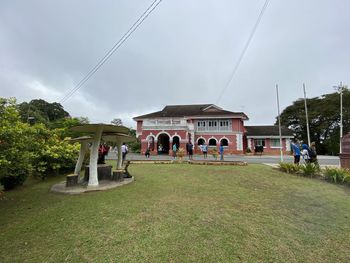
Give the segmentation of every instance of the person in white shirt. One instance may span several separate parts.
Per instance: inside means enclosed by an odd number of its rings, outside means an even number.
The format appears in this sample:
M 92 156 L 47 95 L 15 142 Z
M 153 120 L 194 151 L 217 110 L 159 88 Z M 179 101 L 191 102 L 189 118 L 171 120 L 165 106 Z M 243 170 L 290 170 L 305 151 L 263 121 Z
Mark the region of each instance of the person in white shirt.
M 128 148 L 126 144 L 124 142 L 123 145 L 121 147 L 122 155 L 122 157 L 123 163 L 125 159 L 128 152 Z
M 310 159 L 308 148 L 309 148 L 307 144 L 302 144 L 302 150 L 301 154 L 305 163 L 310 163 L 311 157 Z

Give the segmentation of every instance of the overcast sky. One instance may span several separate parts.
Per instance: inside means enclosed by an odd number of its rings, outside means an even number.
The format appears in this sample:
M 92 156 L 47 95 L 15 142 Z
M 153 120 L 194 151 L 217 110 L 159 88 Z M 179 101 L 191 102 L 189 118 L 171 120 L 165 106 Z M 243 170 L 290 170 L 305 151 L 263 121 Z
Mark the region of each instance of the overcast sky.
M 126 126 L 135 126 L 132 117 L 160 110 L 167 104 L 192 104 L 213 103 L 227 110 L 245 112 L 250 119 L 248 125 L 273 124 L 277 115 L 275 84 L 279 85 L 281 111 L 303 95 L 302 83 L 305 82 L 308 97 L 334 92 L 333 86 L 341 82 L 350 84 L 350 0 L 297 0 L 289 1 L 271 0 L 235 76 L 218 103 L 219 96 L 229 79 L 260 12 L 266 0 L 163 0 L 155 10 L 98 72 L 62 106 L 73 116 L 87 116 L 91 122 L 109 122 L 114 118 L 121 118 Z M 110 1 L 62 0 L 58 1 L 36 0 L 27 1 L 1 0 L 0 5 L 0 97 L 16 97 L 19 102 L 40 98 L 50 102 L 58 102 L 73 88 L 119 39 L 150 5 L 153 0 L 116 0 Z

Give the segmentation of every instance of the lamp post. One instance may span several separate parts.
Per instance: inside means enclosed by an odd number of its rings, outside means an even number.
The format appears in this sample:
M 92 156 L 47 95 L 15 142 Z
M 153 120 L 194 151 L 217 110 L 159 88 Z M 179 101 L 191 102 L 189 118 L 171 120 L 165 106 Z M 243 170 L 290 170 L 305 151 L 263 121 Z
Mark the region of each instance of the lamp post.
M 342 104 L 343 86 L 341 81 L 339 86 L 334 86 L 340 93 L 340 139 L 339 153 L 341 154 L 342 152 L 342 145 L 343 129 L 343 102 Z

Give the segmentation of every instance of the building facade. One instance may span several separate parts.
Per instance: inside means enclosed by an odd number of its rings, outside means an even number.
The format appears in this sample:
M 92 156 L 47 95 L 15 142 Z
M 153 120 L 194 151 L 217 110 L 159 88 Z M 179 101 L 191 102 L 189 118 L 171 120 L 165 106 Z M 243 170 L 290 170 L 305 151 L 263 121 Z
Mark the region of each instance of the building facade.
M 253 153 L 257 146 L 263 147 L 263 152 L 267 154 L 271 154 L 273 155 L 280 154 L 280 143 L 279 128 L 275 124 L 271 126 L 245 126 L 246 131 L 244 141 L 246 150 L 249 148 Z M 282 149 L 284 153 L 290 153 L 291 149 L 291 141 L 294 137 L 292 131 L 285 127 L 281 127 Z
M 141 142 L 141 152 L 144 153 L 148 148 L 151 154 L 171 154 L 173 145 L 176 144 L 178 148 L 185 148 L 188 142 L 192 142 L 195 153 L 200 153 L 200 145 L 207 143 L 210 152 L 213 148 L 217 149 L 222 144 L 225 149 L 225 154 L 244 154 L 249 144 L 253 147 L 259 141 L 254 141 L 255 137 L 247 136 L 247 131 L 244 125 L 244 121 L 248 120 L 247 115 L 242 112 L 235 112 L 227 111 L 213 104 L 202 104 L 200 105 L 172 105 L 166 106 L 163 110 L 140 116 L 133 118 L 137 123 L 137 136 Z M 265 138 L 265 145 L 269 146 L 267 138 Z M 286 140 L 284 150 L 288 148 Z M 251 140 L 253 140 L 253 145 L 251 145 Z

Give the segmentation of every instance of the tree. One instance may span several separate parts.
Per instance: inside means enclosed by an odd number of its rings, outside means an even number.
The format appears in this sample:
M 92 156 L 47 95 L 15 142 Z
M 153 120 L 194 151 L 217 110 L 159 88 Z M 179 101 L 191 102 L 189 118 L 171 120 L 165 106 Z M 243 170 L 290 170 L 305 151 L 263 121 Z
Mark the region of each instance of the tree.
M 70 117 L 69 113 L 64 110 L 62 105 L 56 102 L 52 103 L 47 102 L 41 99 L 35 99 L 28 103 L 24 102 L 18 105 L 20 115 L 23 122 L 28 122 L 29 118 L 34 118 L 35 123 L 42 123 L 47 124 L 50 122 L 58 120 L 63 118 Z
M 141 142 L 136 136 L 136 130 L 132 128 L 130 128 L 129 131 L 129 135 L 133 137 L 135 137 L 136 140 L 134 142 L 130 142 L 129 145 L 130 150 L 133 152 L 140 152 L 141 150 Z
M 119 118 L 115 118 L 110 122 L 113 124 L 117 126 L 122 126 L 123 124 L 121 119 Z
M 315 98 L 307 99 L 308 114 L 310 134 L 310 140 L 316 142 L 317 148 L 319 154 L 330 154 L 334 155 L 339 153 L 340 116 L 340 98 L 339 93 L 335 92 L 330 94 L 326 94 Z M 306 118 L 304 104 L 304 99 L 299 99 L 285 109 L 284 109 L 280 116 L 281 116 L 281 124 L 289 128 L 294 131 L 296 138 L 307 143 L 307 137 Z M 343 103 L 343 129 L 345 134 L 350 131 L 350 103 Z M 343 101 L 346 102 L 350 101 L 350 91 L 346 87 L 343 91 Z M 278 116 L 277 118 L 276 125 L 278 122 Z
M 30 131 L 30 127 L 27 123 L 22 123 L 17 108 L 15 98 L 6 99 L 4 98 L 0 98 L 0 182 L 5 186 L 5 190 L 13 188 L 23 183 L 25 180 L 31 168 L 31 153 L 28 148 L 28 144 Z
M 22 122 L 16 102 L 15 98 L 6 99 L 0 97 L 0 182 L 4 185 L 6 190 L 13 188 L 23 183 L 29 174 L 38 175 L 43 178 L 50 174 L 66 171 L 73 168 L 79 149 L 79 144 L 70 144 L 63 139 L 66 135 L 70 133 L 69 128 L 74 125 L 83 121 L 87 121 L 87 119 L 69 118 L 60 118 L 61 122 L 55 120 L 50 124 L 56 124 L 57 128 L 51 129 L 42 123 L 37 123 L 30 126 L 26 121 Z

